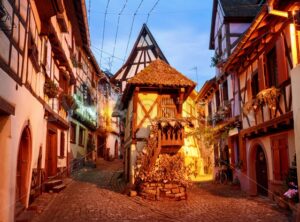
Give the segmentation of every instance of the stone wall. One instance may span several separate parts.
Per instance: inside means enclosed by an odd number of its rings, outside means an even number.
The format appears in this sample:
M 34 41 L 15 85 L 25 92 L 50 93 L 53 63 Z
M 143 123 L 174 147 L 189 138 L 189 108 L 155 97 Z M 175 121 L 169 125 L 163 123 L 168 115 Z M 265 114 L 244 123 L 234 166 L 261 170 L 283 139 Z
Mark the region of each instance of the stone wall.
M 149 183 L 148 182 L 141 184 L 139 187 L 139 192 L 138 190 L 139 195 L 147 199 L 154 200 L 168 199 L 175 200 L 185 200 L 187 197 L 186 191 L 186 187 L 185 186 L 173 183 Z

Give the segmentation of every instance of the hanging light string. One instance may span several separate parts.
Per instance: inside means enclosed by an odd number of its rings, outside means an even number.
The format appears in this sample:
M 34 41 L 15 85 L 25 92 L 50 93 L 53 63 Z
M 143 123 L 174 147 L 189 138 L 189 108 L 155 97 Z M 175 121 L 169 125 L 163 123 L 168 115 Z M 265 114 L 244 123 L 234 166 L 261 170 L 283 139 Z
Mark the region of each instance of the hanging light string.
M 149 18 L 151 14 L 158 4 L 160 0 L 157 0 L 153 6 L 150 10 L 147 15 L 146 24 L 148 23 Z
M 99 66 L 100 64 L 100 68 L 101 66 L 102 55 L 104 43 L 105 33 L 106 20 L 108 8 L 109 6 L 110 0 L 107 0 L 107 1 L 104 17 L 104 22 L 102 36 L 101 52 Z
M 127 53 L 131 37 L 134 23 L 135 21 L 136 16 L 138 12 L 138 11 L 140 8 L 144 0 L 141 0 L 134 14 L 133 13 L 133 17 L 130 30 L 129 36 L 126 48 L 124 58 L 124 62 L 126 59 Z
M 118 37 L 119 27 L 121 15 L 122 15 L 127 5 L 128 1 L 129 0 L 125 0 L 124 4 L 122 8 L 118 14 L 117 26 L 115 36 L 113 49 L 111 63 L 109 69 L 111 72 L 111 68 L 113 64 L 113 61 L 115 57 L 115 52 L 117 40 Z

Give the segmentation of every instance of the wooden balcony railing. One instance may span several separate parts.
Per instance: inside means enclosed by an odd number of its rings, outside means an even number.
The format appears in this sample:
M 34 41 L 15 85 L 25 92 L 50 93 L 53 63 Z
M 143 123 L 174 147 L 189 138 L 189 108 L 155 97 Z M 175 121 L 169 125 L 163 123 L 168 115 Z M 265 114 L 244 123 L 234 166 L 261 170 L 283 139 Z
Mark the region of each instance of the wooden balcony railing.
M 160 143 L 162 147 L 167 146 L 180 146 L 184 145 L 184 128 L 175 128 L 169 127 L 160 131 L 161 136 L 160 137 L 161 140 Z

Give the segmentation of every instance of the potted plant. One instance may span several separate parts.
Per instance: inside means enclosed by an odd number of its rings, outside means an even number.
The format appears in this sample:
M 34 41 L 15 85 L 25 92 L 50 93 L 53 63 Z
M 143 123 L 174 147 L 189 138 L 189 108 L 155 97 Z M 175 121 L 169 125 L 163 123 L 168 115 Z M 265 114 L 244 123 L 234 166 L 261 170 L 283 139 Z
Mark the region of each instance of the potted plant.
M 78 106 L 73 96 L 69 95 L 70 94 L 63 93 L 61 96 L 61 104 L 65 111 L 76 110 L 74 109 L 78 108 Z
M 54 98 L 56 98 L 58 94 L 59 90 L 59 88 L 55 82 L 50 79 L 46 79 L 44 86 L 44 93 L 49 99 Z
M 212 58 L 211 56 L 211 67 L 220 67 L 221 65 L 222 63 L 223 65 L 223 60 L 221 59 L 221 55 L 220 55 L 216 53 L 215 54 Z

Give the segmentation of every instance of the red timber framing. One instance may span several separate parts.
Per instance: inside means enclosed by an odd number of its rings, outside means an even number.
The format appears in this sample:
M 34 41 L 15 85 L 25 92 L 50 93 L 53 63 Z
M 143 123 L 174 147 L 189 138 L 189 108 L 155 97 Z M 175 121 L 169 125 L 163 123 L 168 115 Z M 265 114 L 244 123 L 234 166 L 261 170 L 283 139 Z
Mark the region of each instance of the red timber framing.
M 243 170 L 246 170 L 246 140 L 258 137 L 270 135 L 287 131 L 293 128 L 292 96 L 291 91 L 291 81 L 289 77 L 289 70 L 293 69 L 293 64 L 291 52 L 290 33 L 289 26 L 293 20 L 269 14 L 267 5 L 264 5 L 256 17 L 248 30 L 247 30 L 222 68 L 222 75 L 235 74 L 239 77 L 240 96 L 241 109 L 249 101 L 255 98 L 253 94 L 254 89 L 251 84 L 254 74 L 258 74 L 258 91 L 264 90 L 273 86 L 280 90 L 277 103 L 273 110 L 265 106 L 264 108 L 260 107 L 256 111 L 242 115 L 244 119 L 243 126 L 244 129 L 240 131 L 239 137 L 240 157 L 243 162 Z M 280 6 L 279 10 L 286 11 L 291 11 L 292 9 L 299 8 L 299 2 L 282 2 L 276 1 Z M 272 70 L 273 64 L 269 61 L 271 56 L 276 60 L 277 71 Z M 273 73 L 278 73 L 274 80 Z M 275 4 L 274 8 L 278 7 Z M 242 73 L 244 76 L 242 79 Z
M 117 82 L 121 82 L 126 81 L 134 76 L 143 69 L 150 63 L 158 58 L 169 64 L 167 60 L 147 26 L 148 25 L 144 24 L 141 30 L 132 50 L 128 58 L 125 63 L 116 73 L 113 77 L 112 80 Z

